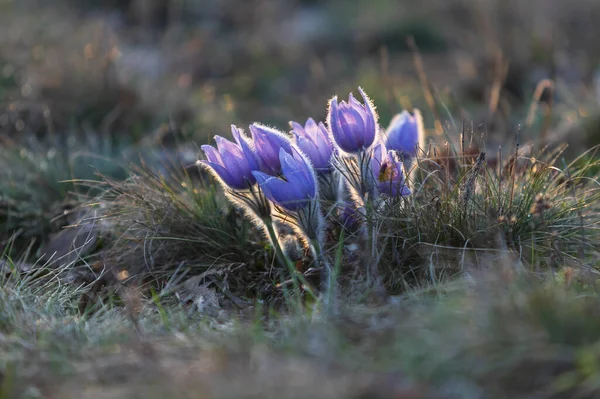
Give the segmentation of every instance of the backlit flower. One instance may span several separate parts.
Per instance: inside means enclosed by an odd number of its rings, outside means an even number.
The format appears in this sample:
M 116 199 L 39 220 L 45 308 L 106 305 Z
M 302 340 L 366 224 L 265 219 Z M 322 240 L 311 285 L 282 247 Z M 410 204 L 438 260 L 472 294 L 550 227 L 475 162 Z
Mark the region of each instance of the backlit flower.
M 395 151 L 387 151 L 384 145 L 381 143 L 376 146 L 373 149 L 370 165 L 373 178 L 380 192 L 389 196 L 394 197 L 410 195 L 411 193 L 404 181 L 403 164 L 399 161 Z
M 322 122 L 318 124 L 310 117 L 304 127 L 296 122 L 290 122 L 292 131 L 296 138 L 296 142 L 298 146 L 308 157 L 317 172 L 327 172 L 331 170 L 331 157 L 334 151 L 334 147 L 326 128 Z
M 219 177 L 224 184 L 234 189 L 245 189 L 255 183 L 255 179 L 251 172 L 259 167 L 258 159 L 249 144 L 236 127 L 232 124 L 231 128 L 236 144 L 220 136 L 215 136 L 215 140 L 217 145 L 216 149 L 209 145 L 204 145 L 200 147 L 205 153 L 207 160 L 200 160 L 199 162 L 209 167 L 215 175 Z
M 404 154 L 409 158 L 415 157 L 420 142 L 422 133 L 419 124 L 420 114 L 416 109 L 414 115 L 405 110 L 401 113 L 396 115 L 391 121 L 389 126 L 385 132 L 386 139 L 385 143 L 388 150 L 395 150 Z
M 359 91 L 364 101 L 363 105 L 350 94 L 348 102 L 342 101 L 338 103 L 337 95 L 330 100 L 327 122 L 334 141 L 340 149 L 347 153 L 357 153 L 371 146 L 375 139 L 377 130 L 377 116 L 374 106 L 369 98 L 363 90 L 359 87 Z
M 282 173 L 280 157 L 280 150 L 283 149 L 286 153 L 291 153 L 291 147 L 292 143 L 290 139 L 286 134 L 274 129 L 256 123 L 249 126 L 252 136 L 255 148 L 260 164 L 260 168 L 255 168 L 270 175 L 276 176 Z
M 299 151 L 296 147 L 291 147 L 291 154 L 281 148 L 279 153 L 282 175 L 278 177 L 270 175 L 260 171 L 254 171 L 252 172 L 263 192 L 268 199 L 289 211 L 296 211 L 305 207 L 312 201 L 316 199 L 317 193 L 317 185 L 314 172 L 309 162 Z

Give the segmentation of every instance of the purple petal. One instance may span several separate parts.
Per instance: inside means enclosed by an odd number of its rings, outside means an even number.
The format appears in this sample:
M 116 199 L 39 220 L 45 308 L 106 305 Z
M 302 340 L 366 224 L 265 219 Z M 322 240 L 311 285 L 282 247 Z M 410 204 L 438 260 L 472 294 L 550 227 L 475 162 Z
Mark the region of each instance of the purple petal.
M 252 171 L 252 174 L 255 178 L 261 189 L 266 197 L 272 200 L 273 198 L 271 189 L 271 185 L 267 183 L 272 179 L 278 179 L 272 176 L 271 176 L 259 171 Z
M 298 188 L 279 178 L 257 171 L 252 171 L 253 174 L 266 197 L 275 203 L 290 211 L 294 211 L 305 206 L 307 202 L 306 198 L 302 198 L 302 192 L 298 191 Z
M 366 104 L 361 104 L 350 92 L 348 103 L 342 101 L 338 104 L 336 96 L 331 100 L 328 118 L 328 124 L 333 140 L 339 148 L 346 152 L 355 153 L 370 147 L 375 140 L 377 129 L 377 116 L 373 105 L 371 101 L 364 91 L 359 86 L 359 90 Z
M 309 118 L 306 123 L 304 129 L 306 137 L 310 138 L 312 141 L 312 138 L 316 136 L 318 133 L 318 127 L 315 121 L 311 118 Z
M 325 155 L 320 148 L 319 148 L 310 140 L 307 138 L 301 137 L 297 139 L 297 144 L 300 148 L 307 156 L 312 162 L 313 166 L 317 169 L 329 169 L 329 162 L 330 158 Z
M 374 147 L 371 154 L 371 162 L 370 160 L 372 174 L 376 180 L 378 180 L 381 169 L 382 162 L 384 162 L 384 155 L 386 151 L 385 146 L 381 143 L 380 143 Z
M 291 125 L 293 134 L 297 137 L 305 137 L 306 135 L 304 128 L 298 123 L 293 121 L 291 121 L 290 124 Z
M 293 155 L 287 152 L 283 149 L 280 149 L 279 155 L 282 168 L 284 175 L 289 172 L 294 172 L 301 171 L 302 169 L 301 163 L 296 160 Z
M 241 189 L 246 188 L 245 181 L 234 176 L 226 169 L 222 166 L 218 164 L 203 160 L 200 161 L 200 162 L 210 167 L 218 177 L 220 177 L 225 184 L 232 188 L 237 189 Z
M 366 116 L 365 125 L 367 130 L 367 134 L 365 136 L 366 141 L 365 142 L 366 147 L 370 146 L 373 142 L 375 138 L 375 134 L 377 131 L 378 116 L 374 105 L 372 101 L 360 86 L 358 89 L 364 101 L 364 105 L 366 112 Z
M 266 172 L 275 175 L 281 173 L 281 166 L 279 158 L 279 151 L 282 147 L 286 152 L 291 152 L 291 142 L 287 136 L 273 129 L 257 124 L 250 125 L 250 128 L 255 144 L 256 151 L 259 157 L 262 161 L 265 167 L 261 168 Z
M 300 137 L 296 139 L 298 147 L 312 160 L 314 165 L 316 160 L 320 161 L 320 155 L 317 146 L 308 138 L 304 137 Z
M 315 172 L 313 168 L 307 160 L 299 152 L 293 156 L 302 158 L 303 171 L 302 169 L 302 178 L 306 180 L 307 185 L 305 191 L 307 196 L 314 200 L 317 194 L 317 184 Z
M 221 155 L 222 165 L 226 168 L 236 181 L 236 185 L 240 186 L 244 186 L 244 178 L 248 179 L 253 184 L 253 179 L 250 173 L 251 169 L 247 157 L 239 146 L 219 136 L 214 136 Z M 255 163 L 257 167 L 257 162 L 255 162 Z
M 288 180 L 289 184 L 293 186 L 303 193 L 303 198 L 310 197 L 314 197 L 316 193 L 316 185 L 311 165 L 307 163 L 307 161 L 301 153 L 293 146 L 291 155 L 282 149 L 280 152 L 280 156 L 284 175 Z
M 209 145 L 202 145 L 201 148 L 204 152 L 209 162 L 222 165 L 223 163 L 220 153 L 213 147 Z
M 242 150 L 239 146 L 226 139 L 218 135 L 214 137 L 219 151 L 223 157 L 223 154 L 228 153 L 239 159 L 243 158 Z
M 260 168 L 270 173 L 277 174 L 280 169 L 280 162 L 278 156 L 278 150 L 272 146 L 270 141 L 266 138 L 264 134 L 260 132 L 253 132 L 253 137 L 257 153 L 260 159 L 265 166 Z
M 365 124 L 359 112 L 352 107 L 346 106 L 340 114 L 340 121 L 344 134 L 348 136 L 349 147 L 352 148 L 349 152 L 353 152 L 360 151 L 364 146 L 365 138 L 364 140 L 365 128 Z
M 334 140 L 341 148 L 343 143 L 345 143 L 345 139 L 340 122 L 339 117 L 339 108 L 337 98 L 335 95 L 330 101 L 330 103 L 327 121 L 330 130 Z
M 405 153 L 408 155 L 414 155 L 419 142 L 419 129 L 416 117 L 411 115 L 406 110 L 401 113 L 396 115 L 391 122 L 386 133 L 387 137 L 388 148 Z
M 241 148 L 247 163 L 250 170 L 258 170 L 260 167 L 255 151 L 251 148 L 247 141 L 245 137 L 243 137 L 241 132 L 235 125 L 231 125 L 231 129 L 233 137 Z
M 395 196 L 407 196 L 412 194 L 411 190 L 404 184 L 400 187 L 400 191 L 399 193 L 397 192 L 396 191 Z
M 366 106 L 362 104 L 350 93 L 349 96 L 349 100 L 348 104 L 360 114 L 362 120 L 366 120 L 367 117 Z
M 330 161 L 333 150 L 333 143 L 332 143 L 325 125 L 320 121 L 318 125 L 312 118 L 309 117 L 304 127 L 295 122 L 290 122 L 295 136 L 297 145 L 309 159 L 314 167 L 320 171 L 325 171 L 330 169 Z
M 316 143 L 317 147 L 321 148 L 323 147 L 328 149 L 330 154 L 333 152 L 333 144 L 331 141 L 326 128 L 324 124 L 321 121 L 318 126 L 318 133 L 316 136 Z
M 284 133 L 272 128 L 255 123 L 250 126 L 252 132 L 257 132 L 262 133 L 262 136 L 266 138 L 273 146 L 279 148 L 279 147 L 283 148 L 287 152 L 291 152 L 291 142 L 289 137 Z
M 237 178 L 238 177 L 243 178 L 243 176 L 250 172 L 249 167 L 248 169 L 244 158 L 243 158 L 242 154 L 237 155 L 230 152 L 222 152 L 222 158 L 224 167 L 228 170 L 231 175 Z
M 404 182 L 403 168 L 403 164 L 397 160 L 396 154 L 392 151 L 389 151 L 384 162 L 386 169 L 384 174 L 383 170 L 378 177 L 378 185 L 381 192 L 393 197 L 410 195 L 410 191 Z

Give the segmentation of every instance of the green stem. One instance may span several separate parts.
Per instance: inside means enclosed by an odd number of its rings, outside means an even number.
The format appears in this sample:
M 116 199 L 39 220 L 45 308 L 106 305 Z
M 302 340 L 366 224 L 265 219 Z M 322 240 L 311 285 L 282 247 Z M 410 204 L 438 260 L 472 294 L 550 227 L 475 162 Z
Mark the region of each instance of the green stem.
M 378 274 L 376 260 L 376 229 L 375 218 L 376 188 L 376 183 L 373 179 L 370 163 L 371 159 L 366 150 L 358 154 L 358 160 L 360 167 L 361 179 L 361 192 L 366 214 L 366 228 L 368 253 L 370 257 L 367 261 L 367 276 L 369 280 L 376 279 Z
M 268 234 L 273 246 L 279 263 L 287 269 L 290 275 L 294 289 L 294 293 L 299 301 L 300 299 L 300 286 L 299 282 L 303 285 L 308 293 L 316 299 L 316 295 L 311 286 L 302 274 L 297 273 L 295 266 L 287 257 L 283 251 L 280 245 L 277 234 L 275 230 L 273 222 L 271 218 L 263 218 L 263 222 L 267 229 Z
M 322 249 L 319 239 L 313 239 L 311 242 L 311 248 L 317 262 L 323 271 L 321 275 L 321 289 L 326 310 L 326 314 L 331 314 L 335 307 L 336 297 L 337 299 L 336 284 L 337 274 L 332 269 Z
M 378 273 L 377 269 L 376 242 L 376 227 L 374 219 L 373 201 L 370 197 L 366 205 L 367 218 L 366 222 L 368 235 L 367 240 L 370 257 L 368 260 L 368 279 L 376 280 Z
M 325 287 L 329 288 L 329 281 L 331 277 L 331 273 L 330 266 L 327 261 L 322 251 L 321 246 L 318 239 L 312 239 L 310 245 L 311 245 L 311 249 L 316 260 L 319 266 L 323 268 L 324 272 L 324 275 L 322 279 L 326 283 Z
M 262 221 L 266 227 L 271 242 L 275 251 L 275 255 L 280 265 L 286 267 L 289 271 L 294 270 L 293 266 L 291 262 L 284 253 L 280 245 L 277 234 L 274 227 L 273 222 L 271 218 L 264 218 Z

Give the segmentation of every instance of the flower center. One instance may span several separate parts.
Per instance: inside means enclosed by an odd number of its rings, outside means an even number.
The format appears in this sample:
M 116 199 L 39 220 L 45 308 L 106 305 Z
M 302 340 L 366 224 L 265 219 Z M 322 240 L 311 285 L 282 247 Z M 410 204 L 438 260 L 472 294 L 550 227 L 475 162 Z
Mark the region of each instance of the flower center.
M 378 181 L 381 182 L 391 181 L 394 177 L 395 176 L 394 169 L 387 161 L 382 163 L 378 178 Z

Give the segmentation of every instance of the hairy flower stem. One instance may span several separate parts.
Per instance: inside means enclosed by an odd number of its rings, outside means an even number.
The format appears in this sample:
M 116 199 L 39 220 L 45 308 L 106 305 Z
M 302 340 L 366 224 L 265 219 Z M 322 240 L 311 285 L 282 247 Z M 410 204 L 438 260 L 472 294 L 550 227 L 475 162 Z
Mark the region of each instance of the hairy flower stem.
M 293 262 L 287 257 L 282 249 L 277 232 L 276 232 L 272 218 L 271 217 L 261 219 L 264 224 L 275 251 L 276 257 L 279 263 L 287 269 L 291 279 L 294 289 L 294 294 L 299 301 L 300 299 L 301 287 L 314 299 L 317 299 L 317 295 L 311 284 L 308 282 L 303 274 L 298 273 Z
M 263 218 L 262 221 L 265 226 L 274 249 L 276 257 L 279 263 L 287 269 L 290 275 L 294 289 L 294 293 L 299 299 L 300 295 L 300 287 L 298 282 L 296 270 L 292 262 L 288 258 L 285 254 L 282 249 L 279 241 L 278 236 L 275 230 L 273 221 L 270 217 L 268 218 Z
M 290 223 L 305 245 L 305 248 L 309 250 L 317 266 L 316 268 L 320 270 L 320 291 L 322 296 L 326 296 L 324 302 L 328 304 L 327 296 L 331 294 L 330 288 L 332 283 L 333 276 L 330 265 L 325 253 L 324 248 L 325 221 L 321 214 L 321 207 L 319 201 L 313 201 L 308 206 L 293 213 L 284 213 L 285 220 Z
M 327 174 L 322 174 L 318 175 L 320 200 L 321 205 L 324 209 L 324 214 L 329 218 L 335 211 L 340 202 L 339 195 L 340 175 L 339 171 L 335 170 Z
M 366 227 L 367 257 L 367 276 L 370 283 L 376 282 L 378 277 L 377 262 L 376 228 L 374 206 L 372 199 L 368 200 L 366 204 Z
M 370 166 L 371 162 L 371 155 L 365 150 L 358 155 L 358 158 L 361 176 L 360 175 L 362 200 L 365 208 L 366 215 L 366 238 L 368 259 L 367 260 L 367 276 L 370 283 L 378 281 L 376 234 L 375 212 L 378 202 L 378 195 L 377 184 L 372 174 L 373 173 Z
M 310 245 L 311 251 L 321 270 L 321 285 L 320 289 L 325 307 L 325 313 L 330 316 L 334 311 L 336 307 L 337 292 L 336 291 L 336 278 L 329 262 L 324 253 L 319 239 L 312 239 Z

